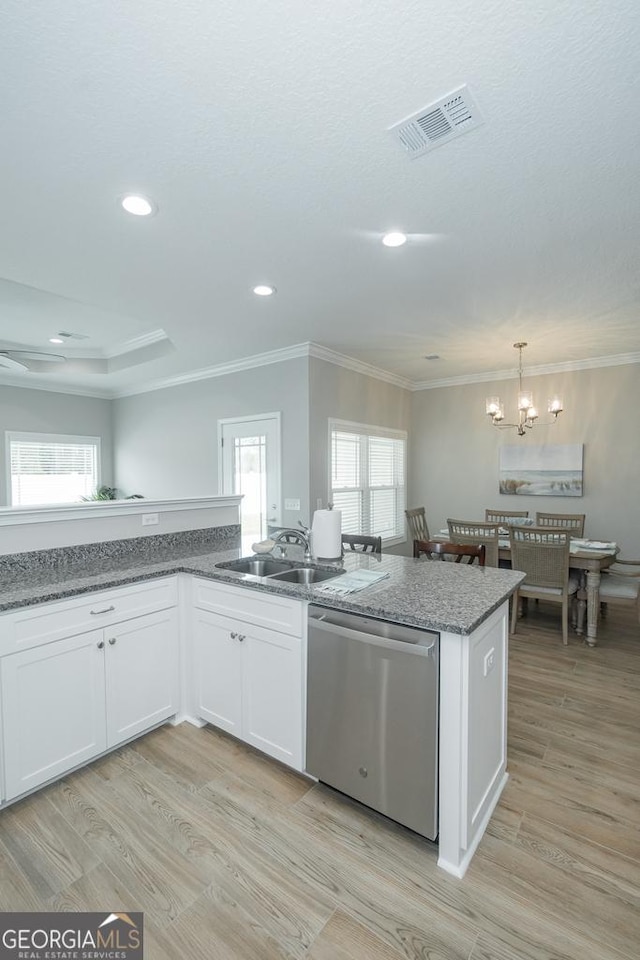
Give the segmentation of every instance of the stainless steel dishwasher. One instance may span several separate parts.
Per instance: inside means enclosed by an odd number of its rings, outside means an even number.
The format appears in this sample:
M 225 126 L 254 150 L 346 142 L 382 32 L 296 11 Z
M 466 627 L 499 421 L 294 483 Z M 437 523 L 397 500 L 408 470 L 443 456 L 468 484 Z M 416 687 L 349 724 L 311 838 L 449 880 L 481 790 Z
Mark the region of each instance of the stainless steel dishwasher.
M 439 634 L 313 606 L 309 606 L 306 769 L 314 777 L 432 840 L 438 834 L 438 734 Z

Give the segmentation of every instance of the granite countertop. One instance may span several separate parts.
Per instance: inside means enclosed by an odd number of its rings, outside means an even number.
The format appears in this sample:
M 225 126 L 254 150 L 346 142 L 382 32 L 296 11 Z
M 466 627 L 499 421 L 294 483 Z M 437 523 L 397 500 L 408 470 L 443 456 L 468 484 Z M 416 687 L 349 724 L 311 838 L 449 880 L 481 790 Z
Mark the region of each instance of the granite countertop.
M 347 572 L 362 569 L 388 573 L 388 577 L 356 593 L 340 596 L 323 594 L 318 585 L 306 586 L 279 581 L 251 579 L 229 570 L 221 569 L 216 564 L 239 558 L 242 554 L 239 549 L 187 553 L 168 548 L 164 557 L 133 559 L 116 558 L 80 564 L 64 564 L 28 571 L 17 566 L 15 571 L 5 569 L 0 580 L 0 611 L 9 611 L 40 603 L 53 601 L 178 573 L 185 573 L 240 586 L 244 589 L 263 591 L 392 622 L 458 634 L 469 634 L 508 598 L 525 575 L 505 569 L 470 567 L 449 563 L 415 560 L 398 556 L 349 553 L 344 557 L 343 567 Z M 288 559 L 299 559 L 303 555 L 300 548 L 291 545 L 287 550 Z

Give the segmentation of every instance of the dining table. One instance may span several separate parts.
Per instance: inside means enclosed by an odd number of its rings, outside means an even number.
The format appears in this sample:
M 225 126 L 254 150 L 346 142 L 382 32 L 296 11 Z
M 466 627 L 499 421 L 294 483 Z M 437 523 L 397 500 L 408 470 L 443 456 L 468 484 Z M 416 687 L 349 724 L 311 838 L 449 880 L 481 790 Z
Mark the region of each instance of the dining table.
M 575 538 L 570 541 L 570 568 L 580 572 L 580 584 L 577 595 L 578 603 L 578 611 L 576 633 L 581 636 L 585 634 L 585 612 L 586 614 L 586 642 L 591 648 L 597 645 L 597 631 L 600 608 L 599 588 L 602 572 L 615 562 L 619 549 L 614 541 L 600 541 Z M 499 559 L 510 563 L 511 559 L 510 539 L 500 536 L 499 541 Z M 448 540 L 448 530 L 442 530 L 433 539 L 442 542 Z

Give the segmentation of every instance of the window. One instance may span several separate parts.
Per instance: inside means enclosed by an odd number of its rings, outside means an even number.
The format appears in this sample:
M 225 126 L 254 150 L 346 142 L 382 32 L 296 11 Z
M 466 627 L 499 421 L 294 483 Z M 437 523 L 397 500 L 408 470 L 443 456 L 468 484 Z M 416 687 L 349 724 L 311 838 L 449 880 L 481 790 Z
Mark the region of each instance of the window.
M 344 533 L 381 536 L 384 542 L 405 540 L 405 483 L 407 435 L 403 432 L 339 421 L 330 421 L 331 498 L 335 508 L 342 511 L 342 529 Z
M 100 438 L 42 434 L 8 432 L 7 437 L 7 460 L 9 467 L 9 481 L 10 501 L 12 506 L 26 506 L 77 502 L 93 493 L 99 485 L 99 464 Z

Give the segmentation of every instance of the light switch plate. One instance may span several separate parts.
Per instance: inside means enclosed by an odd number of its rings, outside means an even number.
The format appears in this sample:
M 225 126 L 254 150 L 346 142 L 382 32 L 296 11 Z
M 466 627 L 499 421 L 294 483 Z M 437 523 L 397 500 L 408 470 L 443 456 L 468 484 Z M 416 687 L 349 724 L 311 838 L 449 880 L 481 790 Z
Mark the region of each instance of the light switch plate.
M 159 523 L 159 517 L 158 513 L 150 513 L 148 514 L 142 514 L 142 526 L 155 525 Z
M 300 511 L 300 500 L 298 499 L 289 498 L 284 500 L 284 509 L 292 511 Z

